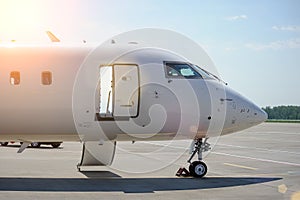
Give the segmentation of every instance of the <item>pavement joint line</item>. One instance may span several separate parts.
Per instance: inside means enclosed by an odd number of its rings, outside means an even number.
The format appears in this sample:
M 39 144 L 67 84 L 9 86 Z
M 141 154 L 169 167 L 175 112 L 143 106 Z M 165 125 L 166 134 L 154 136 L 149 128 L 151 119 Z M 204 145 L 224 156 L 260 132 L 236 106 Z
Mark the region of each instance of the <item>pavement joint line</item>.
M 261 134 L 278 134 L 291 135 L 300 135 L 300 133 L 294 132 L 283 132 L 285 133 L 281 132 L 275 132 L 269 131 L 271 132 L 264 132 Z
M 257 170 L 257 168 L 250 167 L 246 166 L 240 165 L 229 163 L 222 163 L 225 165 L 235 167 L 246 169 L 253 170 Z
M 262 148 L 252 147 L 243 146 L 233 145 L 227 144 L 217 143 L 216 146 L 220 145 L 221 146 L 234 147 L 238 148 L 251 149 L 266 151 L 273 152 L 287 153 L 300 155 L 300 153 L 298 152 L 285 151 L 281 150 L 274 150 Z
M 276 141 L 283 143 L 293 143 L 296 141 L 294 140 L 287 140 L 277 139 L 273 137 L 274 138 L 259 138 L 259 140 L 271 141 L 275 141 L 278 142 Z M 237 140 L 238 138 L 241 139 L 256 140 L 257 140 L 257 137 L 251 136 L 247 136 L 237 135 L 236 138 Z
M 248 159 L 250 159 L 259 161 L 268 162 L 279 164 L 289 165 L 294 166 L 300 166 L 300 164 L 296 163 L 287 162 L 283 161 L 279 161 L 267 159 L 259 158 L 250 157 L 246 156 L 236 155 L 226 153 L 218 152 L 211 152 L 211 153 L 219 155 L 222 155 L 234 157 Z

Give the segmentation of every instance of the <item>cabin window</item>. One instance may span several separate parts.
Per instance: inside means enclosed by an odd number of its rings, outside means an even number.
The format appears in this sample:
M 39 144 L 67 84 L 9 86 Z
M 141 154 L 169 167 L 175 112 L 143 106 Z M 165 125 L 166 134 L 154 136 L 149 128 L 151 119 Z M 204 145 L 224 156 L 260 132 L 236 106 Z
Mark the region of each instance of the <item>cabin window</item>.
M 13 85 L 19 85 L 20 83 L 20 72 L 16 71 L 14 71 L 10 73 L 10 84 Z
M 165 62 L 165 64 L 166 76 L 169 78 L 179 78 L 194 79 L 198 79 L 203 77 L 187 63 L 169 62 Z
M 52 73 L 49 71 L 43 71 L 41 75 L 41 81 L 43 85 L 51 85 L 52 83 Z

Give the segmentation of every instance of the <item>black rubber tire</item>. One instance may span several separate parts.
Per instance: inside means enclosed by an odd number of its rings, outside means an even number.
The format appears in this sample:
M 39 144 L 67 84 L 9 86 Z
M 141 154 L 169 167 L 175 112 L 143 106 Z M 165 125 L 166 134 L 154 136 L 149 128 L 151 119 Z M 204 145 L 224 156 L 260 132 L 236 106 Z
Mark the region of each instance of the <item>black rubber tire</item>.
M 57 148 L 60 147 L 61 143 L 51 143 L 51 145 L 53 148 Z
M 7 146 L 8 144 L 8 142 L 0 142 L 0 145 L 3 146 Z
M 207 172 L 207 167 L 205 163 L 201 161 L 195 161 L 191 163 L 189 167 L 189 171 L 192 176 L 196 178 L 201 178 L 205 176 Z
M 33 142 L 32 144 L 31 142 L 31 147 L 35 148 L 39 148 L 41 144 L 38 142 Z

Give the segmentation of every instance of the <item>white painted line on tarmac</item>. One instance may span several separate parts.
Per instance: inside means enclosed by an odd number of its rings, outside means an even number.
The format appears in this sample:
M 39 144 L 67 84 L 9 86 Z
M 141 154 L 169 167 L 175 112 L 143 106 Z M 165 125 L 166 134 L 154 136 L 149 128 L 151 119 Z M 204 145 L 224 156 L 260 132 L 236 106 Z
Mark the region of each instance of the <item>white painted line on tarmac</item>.
M 223 155 L 228 156 L 240 158 L 247 159 L 255 160 L 265 162 L 269 162 L 279 164 L 281 164 L 293 166 L 299 166 L 300 168 L 300 164 L 296 163 L 282 161 L 278 161 L 269 159 L 257 158 L 245 156 L 237 155 L 230 154 L 226 153 L 218 152 L 211 152 L 211 153 L 219 155 Z
M 246 159 L 257 160 L 257 161 L 268 162 L 279 164 L 281 164 L 293 166 L 299 166 L 300 168 L 300 164 L 296 163 L 282 161 L 278 161 L 269 159 L 257 158 L 245 156 L 229 154 L 228 153 L 216 152 L 210 152 L 213 154 L 229 156 L 234 157 Z M 155 145 L 167 147 L 171 148 L 180 149 L 189 149 L 185 147 L 175 147 L 170 145 L 162 144 L 160 142 L 160 144 L 152 142 L 142 142 L 145 143 Z
M 172 146 L 168 144 L 157 143 L 151 142 L 141 142 L 144 143 L 153 145 L 167 147 L 177 149 L 183 149 L 188 150 L 189 148 L 188 147 Z
M 246 169 L 251 170 L 257 170 L 257 168 L 250 167 L 242 165 L 240 165 L 229 163 L 222 163 L 225 165 L 235 167 Z

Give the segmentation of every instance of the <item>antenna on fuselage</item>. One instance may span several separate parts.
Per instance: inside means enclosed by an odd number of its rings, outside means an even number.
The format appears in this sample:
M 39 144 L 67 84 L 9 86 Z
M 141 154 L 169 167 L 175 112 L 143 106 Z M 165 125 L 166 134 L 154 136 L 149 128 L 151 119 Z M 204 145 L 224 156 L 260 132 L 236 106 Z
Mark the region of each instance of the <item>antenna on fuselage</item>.
M 60 42 L 60 41 L 52 32 L 48 31 L 46 31 L 46 32 L 48 36 L 52 43 L 53 42 Z

